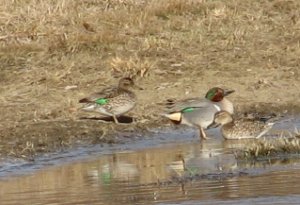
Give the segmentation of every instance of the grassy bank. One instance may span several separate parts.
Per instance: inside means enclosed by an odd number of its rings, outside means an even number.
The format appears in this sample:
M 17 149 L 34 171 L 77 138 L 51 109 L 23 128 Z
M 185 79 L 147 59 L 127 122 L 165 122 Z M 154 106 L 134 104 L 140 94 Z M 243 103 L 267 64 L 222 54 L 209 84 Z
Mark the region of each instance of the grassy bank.
M 299 87 L 300 23 L 299 2 L 295 0 L 254 1 L 232 0 L 227 1 L 205 0 L 145 0 L 83 0 L 79 1 L 67 0 L 40 1 L 36 0 L 3 0 L 0 9 L 1 13 L 0 24 L 0 114 L 1 118 L 0 131 L 1 139 L 11 139 L 12 146 L 16 146 L 14 139 L 24 137 L 23 147 L 29 142 L 37 143 L 36 139 L 26 138 L 30 133 L 30 129 L 16 135 L 10 135 L 19 125 L 29 127 L 33 124 L 67 120 L 74 121 L 89 114 L 78 111 L 78 99 L 89 93 L 100 89 L 109 84 L 115 84 L 121 76 L 133 76 L 146 91 L 137 93 L 140 102 L 137 108 L 130 114 L 144 123 L 160 121 L 159 110 L 155 104 L 169 97 L 181 98 L 202 95 L 212 86 L 224 86 L 232 88 L 237 91 L 231 98 L 239 112 L 246 110 L 291 111 L 299 110 L 298 101 L 300 94 L 294 90 Z

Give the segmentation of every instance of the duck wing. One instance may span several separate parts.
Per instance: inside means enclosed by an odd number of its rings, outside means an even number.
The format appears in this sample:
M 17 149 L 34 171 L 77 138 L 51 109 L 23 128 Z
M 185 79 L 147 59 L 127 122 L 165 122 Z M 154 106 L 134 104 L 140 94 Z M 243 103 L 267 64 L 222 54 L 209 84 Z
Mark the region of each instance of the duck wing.
M 245 135 L 252 136 L 255 138 L 259 138 L 271 129 L 274 123 L 259 121 L 260 120 L 244 119 L 239 119 L 241 120 L 236 120 L 234 125 L 234 129 L 238 130 L 242 133 L 248 133 Z
M 211 103 L 204 103 L 204 102 L 195 107 L 189 107 L 182 110 L 181 111 L 183 118 L 184 119 L 185 119 L 188 124 L 191 124 L 199 126 L 205 129 L 213 127 L 218 126 L 217 124 L 213 125 L 215 113 L 216 113 L 220 110 L 216 108 L 218 107 L 217 106 Z
M 204 98 L 189 98 L 187 99 L 186 99 L 178 101 L 172 99 L 167 100 L 166 105 L 165 107 L 167 108 L 169 112 L 180 112 L 185 110 L 189 108 L 201 109 L 205 109 L 213 105 L 210 101 Z
M 94 93 L 90 95 L 89 96 L 79 100 L 79 103 L 95 103 L 97 100 L 102 99 L 109 99 L 115 97 L 119 94 L 119 90 L 118 87 L 109 87 L 105 88 L 99 92 Z

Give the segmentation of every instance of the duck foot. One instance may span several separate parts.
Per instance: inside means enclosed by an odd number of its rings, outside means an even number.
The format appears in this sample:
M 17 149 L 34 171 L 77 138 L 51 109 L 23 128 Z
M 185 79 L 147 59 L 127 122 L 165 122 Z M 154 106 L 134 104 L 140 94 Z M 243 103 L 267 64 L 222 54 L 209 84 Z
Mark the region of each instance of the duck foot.
M 199 127 L 199 134 L 200 140 L 205 140 L 210 139 L 209 136 L 208 138 L 203 128 L 201 127 Z

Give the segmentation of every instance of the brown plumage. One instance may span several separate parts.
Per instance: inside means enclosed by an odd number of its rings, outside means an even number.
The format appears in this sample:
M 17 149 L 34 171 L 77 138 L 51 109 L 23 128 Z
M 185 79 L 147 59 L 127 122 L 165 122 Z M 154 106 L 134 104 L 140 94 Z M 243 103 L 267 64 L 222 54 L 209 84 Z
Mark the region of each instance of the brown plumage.
M 89 96 L 79 100 L 79 103 L 86 103 L 82 109 L 85 111 L 91 111 L 98 112 L 104 115 L 113 117 L 115 122 L 118 123 L 116 116 L 119 116 L 129 111 L 135 107 L 136 101 L 136 96 L 133 92 L 128 89 L 136 87 L 142 89 L 135 85 L 133 80 L 129 77 L 120 79 L 118 86 L 113 86 L 105 88 L 99 92 L 94 93 Z
M 217 124 L 222 125 L 221 131 L 224 138 L 227 139 L 240 139 L 255 138 L 259 138 L 268 132 L 272 127 L 274 123 L 270 122 L 265 122 L 257 120 L 241 118 L 242 119 L 233 119 L 233 117 L 229 113 L 225 111 L 222 111 L 215 114 L 215 116 L 214 123 Z

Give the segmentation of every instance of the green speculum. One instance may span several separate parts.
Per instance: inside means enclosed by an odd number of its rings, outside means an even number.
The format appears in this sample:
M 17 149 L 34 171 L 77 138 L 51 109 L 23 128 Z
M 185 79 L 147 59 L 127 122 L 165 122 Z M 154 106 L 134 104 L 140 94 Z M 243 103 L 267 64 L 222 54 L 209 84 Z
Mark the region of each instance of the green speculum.
M 100 98 L 95 101 L 95 102 L 100 105 L 104 105 L 108 103 L 108 99 L 102 98 Z
M 194 108 L 186 108 L 181 111 L 184 113 L 190 112 L 194 111 Z

